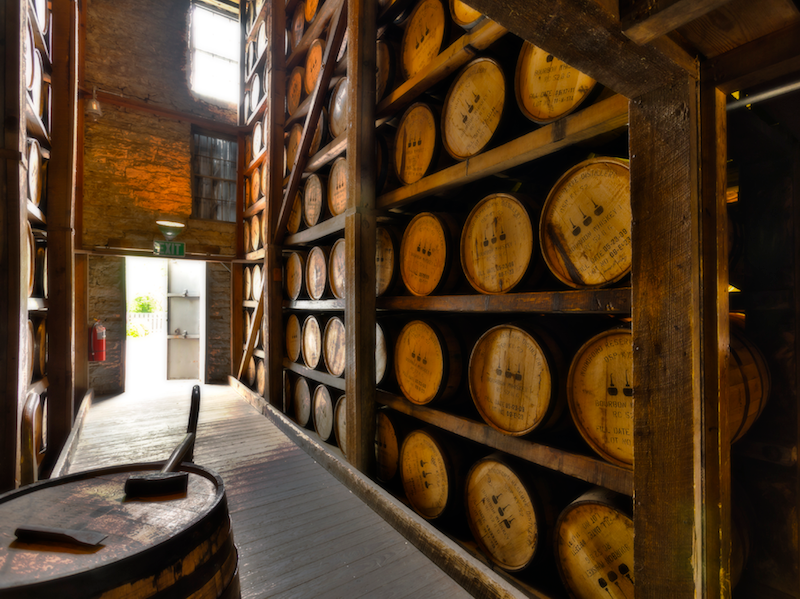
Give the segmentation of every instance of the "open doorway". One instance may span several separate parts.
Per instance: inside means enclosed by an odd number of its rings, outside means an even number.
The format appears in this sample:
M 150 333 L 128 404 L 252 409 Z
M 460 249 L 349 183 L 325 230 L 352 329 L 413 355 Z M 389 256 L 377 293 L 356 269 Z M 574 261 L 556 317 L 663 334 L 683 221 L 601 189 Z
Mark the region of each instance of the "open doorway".
M 134 390 L 171 380 L 203 380 L 205 368 L 205 296 L 206 282 L 205 263 L 197 261 L 128 257 L 126 261 L 126 359 L 125 370 L 126 390 Z

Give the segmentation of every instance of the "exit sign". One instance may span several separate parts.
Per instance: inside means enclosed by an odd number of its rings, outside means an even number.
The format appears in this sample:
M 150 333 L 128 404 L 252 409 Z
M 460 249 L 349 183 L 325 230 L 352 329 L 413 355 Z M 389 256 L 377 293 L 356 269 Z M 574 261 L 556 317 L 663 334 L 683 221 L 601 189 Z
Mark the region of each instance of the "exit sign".
M 160 256 L 181 257 L 185 256 L 185 242 L 164 241 L 154 240 L 154 254 Z

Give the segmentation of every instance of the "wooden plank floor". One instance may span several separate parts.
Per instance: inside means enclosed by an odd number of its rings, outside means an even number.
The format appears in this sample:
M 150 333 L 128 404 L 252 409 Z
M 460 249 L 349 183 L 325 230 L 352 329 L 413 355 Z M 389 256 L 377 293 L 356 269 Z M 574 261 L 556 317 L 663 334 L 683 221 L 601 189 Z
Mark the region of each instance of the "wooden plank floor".
M 242 598 L 343 598 L 378 597 L 382 599 L 411 597 L 446 598 L 469 597 L 468 593 L 442 571 L 228 386 L 202 386 L 200 416 L 194 462 L 217 472 L 224 480 L 239 558 Z M 185 434 L 192 383 L 171 382 L 146 394 L 130 393 L 95 402 L 88 412 L 69 473 L 122 463 L 164 460 Z

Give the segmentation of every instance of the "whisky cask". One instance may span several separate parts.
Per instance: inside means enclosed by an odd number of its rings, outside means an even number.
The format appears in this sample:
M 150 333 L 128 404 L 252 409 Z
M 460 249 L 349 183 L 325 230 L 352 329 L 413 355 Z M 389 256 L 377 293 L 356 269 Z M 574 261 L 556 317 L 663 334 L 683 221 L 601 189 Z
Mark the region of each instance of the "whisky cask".
M 251 246 L 250 235 L 251 233 L 249 225 L 246 221 L 242 229 L 243 235 L 243 252 L 246 254 L 251 251 Z M 248 299 L 249 296 L 245 296 L 245 299 Z
M 730 320 L 730 351 L 731 359 L 729 364 L 728 417 L 731 434 L 731 443 L 739 440 L 751 427 L 763 411 L 771 391 L 771 375 L 765 359 L 758 347 L 750 341 L 745 332 L 743 316 L 732 313 Z
M 303 191 L 303 220 L 307 227 L 312 227 L 319 223 L 326 207 L 326 201 L 327 181 L 321 176 L 316 173 L 311 173 L 306 180 Z
M 309 24 L 313 22 L 318 12 L 318 9 L 322 1 L 318 0 L 305 0 L 304 13 L 305 22 Z
M 376 379 L 376 385 L 380 385 L 387 377 L 387 373 L 392 371 L 391 365 L 392 363 L 393 343 L 388 338 L 383 326 L 378 322 L 376 322 L 376 338 L 375 357 Z
M 299 123 L 295 123 L 289 131 L 286 147 L 288 163 L 293 170 L 296 161 L 301 141 L 304 124 Z M 308 157 L 312 156 L 318 152 L 320 148 L 327 131 L 327 115 L 324 109 L 320 116 L 309 148 Z
M 401 43 L 400 58 L 401 69 L 405 80 L 411 79 L 428 67 L 443 49 L 447 39 L 449 27 L 449 19 L 445 8 L 441 0 L 421 0 L 414 8 L 407 21 Z
M 246 345 L 251 326 L 252 318 L 251 314 L 249 310 L 245 309 L 243 312 L 242 327 L 243 325 L 243 341 Z
M 316 246 L 309 252 L 305 267 L 305 274 L 306 290 L 309 297 L 313 300 L 318 300 L 322 299 L 328 286 L 328 257 L 331 249 L 327 247 Z
M 296 300 L 305 294 L 305 288 L 304 279 L 306 256 L 304 252 L 295 252 L 290 253 L 286 261 L 285 272 L 285 289 L 288 296 L 291 300 Z
M 482 293 L 493 294 L 505 293 L 517 287 L 520 283 L 529 281 L 537 273 L 538 259 L 538 240 L 525 202 L 518 196 L 502 193 L 495 193 L 481 200 L 470 213 L 462 230 L 460 246 L 461 264 L 467 280 L 473 288 Z
M 298 362 L 301 354 L 302 340 L 302 331 L 299 319 L 296 314 L 290 314 L 286 321 L 285 332 L 285 340 L 287 356 L 292 362 Z
M 376 475 L 379 481 L 386 483 L 392 483 L 399 480 L 400 450 L 403 442 L 413 426 L 412 422 L 399 413 L 389 409 L 381 408 L 376 412 L 376 434 L 375 441 L 376 463 Z
M 35 277 L 34 296 L 48 299 L 49 293 L 48 270 L 48 252 L 45 241 L 36 244 L 35 273 Z
M 455 241 L 459 236 L 459 229 L 455 220 L 449 214 L 438 214 L 423 212 L 414 217 L 405 230 L 400 247 L 400 271 L 403 282 L 408 291 L 416 296 L 424 296 L 453 290 L 461 275 L 453 255 L 457 252 Z
M 43 160 L 40 143 L 35 139 L 28 137 L 27 144 L 27 160 L 28 164 L 27 181 L 28 190 L 27 194 L 28 200 L 32 202 L 35 206 L 39 206 L 43 195 L 43 176 L 45 172 L 43 166 Z
M 304 2 L 300 1 L 298 4 L 293 14 L 290 22 L 291 42 L 291 50 L 293 51 L 299 44 L 303 36 L 305 29 L 305 15 Z
M 451 85 L 446 96 L 442 112 L 442 141 L 445 149 L 455 160 L 465 160 L 483 151 L 496 136 L 506 112 L 505 108 L 507 95 L 505 76 L 500 63 L 490 57 L 480 57 L 471 61 L 460 71 Z
M 32 104 L 38 115 L 41 115 L 43 103 L 45 97 L 44 74 L 43 61 L 41 53 L 36 47 L 33 51 L 34 56 L 33 61 L 33 82 L 30 92 Z
M 41 378 L 47 374 L 48 344 L 46 319 L 42 318 L 36 326 L 34 341 L 34 350 L 33 373 L 36 378 Z
M 550 335 L 541 328 L 526 323 L 521 325 L 505 324 L 491 328 L 479 338 L 470 355 L 468 370 L 469 389 L 475 405 L 482 418 L 492 427 L 508 435 L 522 436 L 535 430 L 554 426 L 559 420 L 564 411 L 564 376 L 566 372 L 562 351 Z
M 304 84 L 305 74 L 305 69 L 301 66 L 295 66 L 289 76 L 286 85 L 286 106 L 288 114 L 291 115 L 295 112 L 305 96 Z
M 256 38 L 256 49 L 255 53 L 256 61 L 265 52 L 267 45 L 267 32 L 266 21 L 262 21 L 259 27 Z
M 262 125 L 261 121 L 257 121 L 253 129 L 252 140 L 252 153 L 253 157 L 258 156 L 261 152 L 263 148 L 264 136 Z
M 568 170 L 552 188 L 544 204 L 540 221 L 539 235 L 543 258 L 550 271 L 562 282 L 572 288 L 589 288 L 606 286 L 620 280 L 629 274 L 632 260 L 631 237 L 630 171 L 627 160 L 602 157 L 587 160 Z
M 634 597 L 634 528 L 631 515 L 630 500 L 604 489 L 596 488 L 585 493 L 568 505 L 558 518 L 555 528 L 556 559 L 558 570 L 566 588 L 578 599 L 596 599 L 612 597 Z
M 400 250 L 400 235 L 395 227 L 377 227 L 376 232 L 376 296 L 385 295 L 396 289 L 399 278 L 398 258 Z
M 27 270 L 27 293 L 28 297 L 32 296 L 34 291 L 36 276 L 35 268 L 36 248 L 36 243 L 34 234 L 30 224 L 27 220 L 26 222 L 26 240 L 23 241 L 26 255 L 25 257 L 28 269 Z M 25 275 L 23 272 L 23 285 L 25 282 Z
M 312 401 L 313 422 L 315 430 L 323 442 L 330 442 L 334 435 L 334 411 L 335 407 L 328 388 L 324 385 L 320 384 L 315 389 Z
M 464 480 L 463 466 L 457 450 L 450 446 L 450 440 L 438 430 L 425 428 L 412 431 L 406 437 L 401 445 L 400 460 L 400 472 L 402 486 L 411 507 L 426 520 L 433 520 L 449 516 L 462 509 Z
M 260 265 L 254 265 L 253 269 L 251 291 L 251 299 L 257 301 L 258 301 L 262 293 L 262 287 L 263 283 L 262 274 L 262 270 Z
M 328 112 L 329 116 L 329 127 L 332 138 L 336 138 L 343 134 L 347 129 L 348 125 L 348 81 L 347 77 L 342 77 L 335 85 L 331 93 Z
M 346 156 L 339 156 L 333 163 L 330 170 L 328 178 L 328 191 L 327 204 L 329 212 L 333 216 L 337 216 L 345 212 L 347 208 L 348 197 L 347 192 L 347 161 Z
M 317 86 L 318 80 L 322 70 L 322 61 L 326 45 L 325 40 L 319 38 L 312 41 L 306 54 L 304 84 L 304 89 L 307 95 L 311 95 Z
M 156 474 L 162 463 L 131 464 L 81 472 L 38 482 L 5 494 L 0 499 L 0 562 L 6 566 L 0 585 L 0 593 L 5 597 L 45 598 L 186 596 L 186 589 L 192 589 L 195 597 L 239 597 L 237 558 L 223 481 L 219 476 L 201 467 L 184 462 L 177 470 L 188 475 L 188 492 L 150 501 L 125 499 L 125 483 L 131 475 Z M 16 528 L 22 525 L 99 533 L 98 545 L 65 544 L 25 537 Z
M 345 375 L 346 359 L 346 334 L 344 322 L 341 318 L 334 316 L 328 320 L 325 326 L 322 345 L 323 349 L 324 364 L 328 372 L 335 377 L 341 377 Z
M 23 38 L 24 72 L 24 80 L 27 91 L 31 93 L 34 83 L 35 39 L 32 25 L 32 21 L 28 21 L 26 34 Z
M 396 53 L 394 48 L 386 39 L 379 39 L 376 43 L 376 102 L 380 102 L 387 92 L 394 88 L 395 75 L 396 71 Z
M 251 204 L 255 203 L 263 196 L 261 182 L 261 172 L 256 168 L 251 175 L 250 184 L 250 196 Z
M 249 221 L 248 225 L 250 229 L 250 247 L 253 252 L 261 248 L 261 233 L 262 229 L 260 215 L 256 213 Z
M 340 238 L 335 242 L 331 248 L 328 263 L 328 281 L 331 292 L 338 299 L 345 299 L 346 269 L 346 255 L 345 238 Z
M 295 196 L 287 222 L 286 228 L 289 234 L 294 234 L 299 231 L 302 219 L 302 190 L 299 190 Z
M 545 124 L 559 119 L 573 112 L 589 97 L 596 86 L 595 80 L 534 45 L 529 42 L 524 42 L 517 61 L 515 80 L 515 95 L 520 111 L 530 120 L 540 124 Z
M 302 354 L 305 365 L 311 369 L 316 369 L 322 364 L 322 326 L 319 319 L 313 315 L 308 315 L 304 321 L 302 329 Z
M 510 572 L 517 572 L 529 567 L 540 552 L 550 553 L 548 528 L 554 523 L 553 512 L 544 504 L 548 496 L 541 485 L 537 485 L 530 476 L 524 475 L 522 470 L 515 469 L 499 452 L 479 460 L 471 468 L 466 478 L 465 491 L 466 515 L 470 530 L 477 544 L 488 557 L 501 568 Z
M 470 30 L 482 21 L 484 16 L 483 14 L 469 6 L 461 0 L 449 0 L 450 15 L 454 23 L 465 30 Z
M 434 402 L 442 402 L 454 397 L 460 385 L 463 367 L 463 354 L 460 342 L 449 325 L 441 322 L 414 320 L 404 326 L 398 335 L 394 348 L 394 369 L 396 378 L 401 391 L 408 400 L 417 405 L 425 405 Z
M 438 116 L 430 105 L 422 103 L 415 103 L 406 110 L 401 119 L 397 129 L 393 154 L 393 162 L 396 175 L 401 184 L 408 185 L 420 180 L 430 172 L 437 158 L 439 150 L 439 133 Z
M 346 436 L 346 424 L 347 420 L 346 411 L 346 396 L 343 394 L 337 398 L 334 411 L 334 431 L 336 442 L 345 457 L 347 457 Z
M 266 392 L 266 369 L 265 365 L 264 360 L 258 359 L 256 361 L 256 390 L 259 395 L 265 398 Z
M 258 73 L 255 73 L 251 79 L 250 88 L 250 96 L 251 108 L 254 113 L 261 102 L 262 96 L 261 80 Z
M 593 450 L 611 463 L 630 468 L 633 464 L 633 415 L 634 403 L 632 343 L 632 335 L 629 328 L 618 328 L 599 333 L 586 342 L 572 359 L 567 381 L 567 399 L 572 418 L 581 435 Z
M 255 358 L 251 356 L 248 362 L 246 370 L 246 378 L 248 386 L 253 389 L 256 381 L 257 373 Z
M 26 338 L 24 347 L 26 352 L 25 357 L 26 379 L 26 383 L 30 384 L 33 380 L 35 369 L 35 364 L 38 360 L 35 344 L 36 334 L 34 325 L 31 320 L 27 320 L 25 331 Z
M 303 377 L 298 377 L 294 385 L 292 410 L 295 422 L 302 427 L 308 427 L 311 419 L 312 409 L 312 398 L 307 379 Z

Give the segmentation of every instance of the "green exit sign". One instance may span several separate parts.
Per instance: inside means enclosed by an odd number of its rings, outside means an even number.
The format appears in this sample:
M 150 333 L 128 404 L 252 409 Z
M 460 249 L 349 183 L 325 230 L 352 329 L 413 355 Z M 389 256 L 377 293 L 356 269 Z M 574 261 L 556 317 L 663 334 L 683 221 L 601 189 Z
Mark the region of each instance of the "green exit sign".
M 160 256 L 181 257 L 185 256 L 185 242 L 164 241 L 154 240 L 154 254 Z

